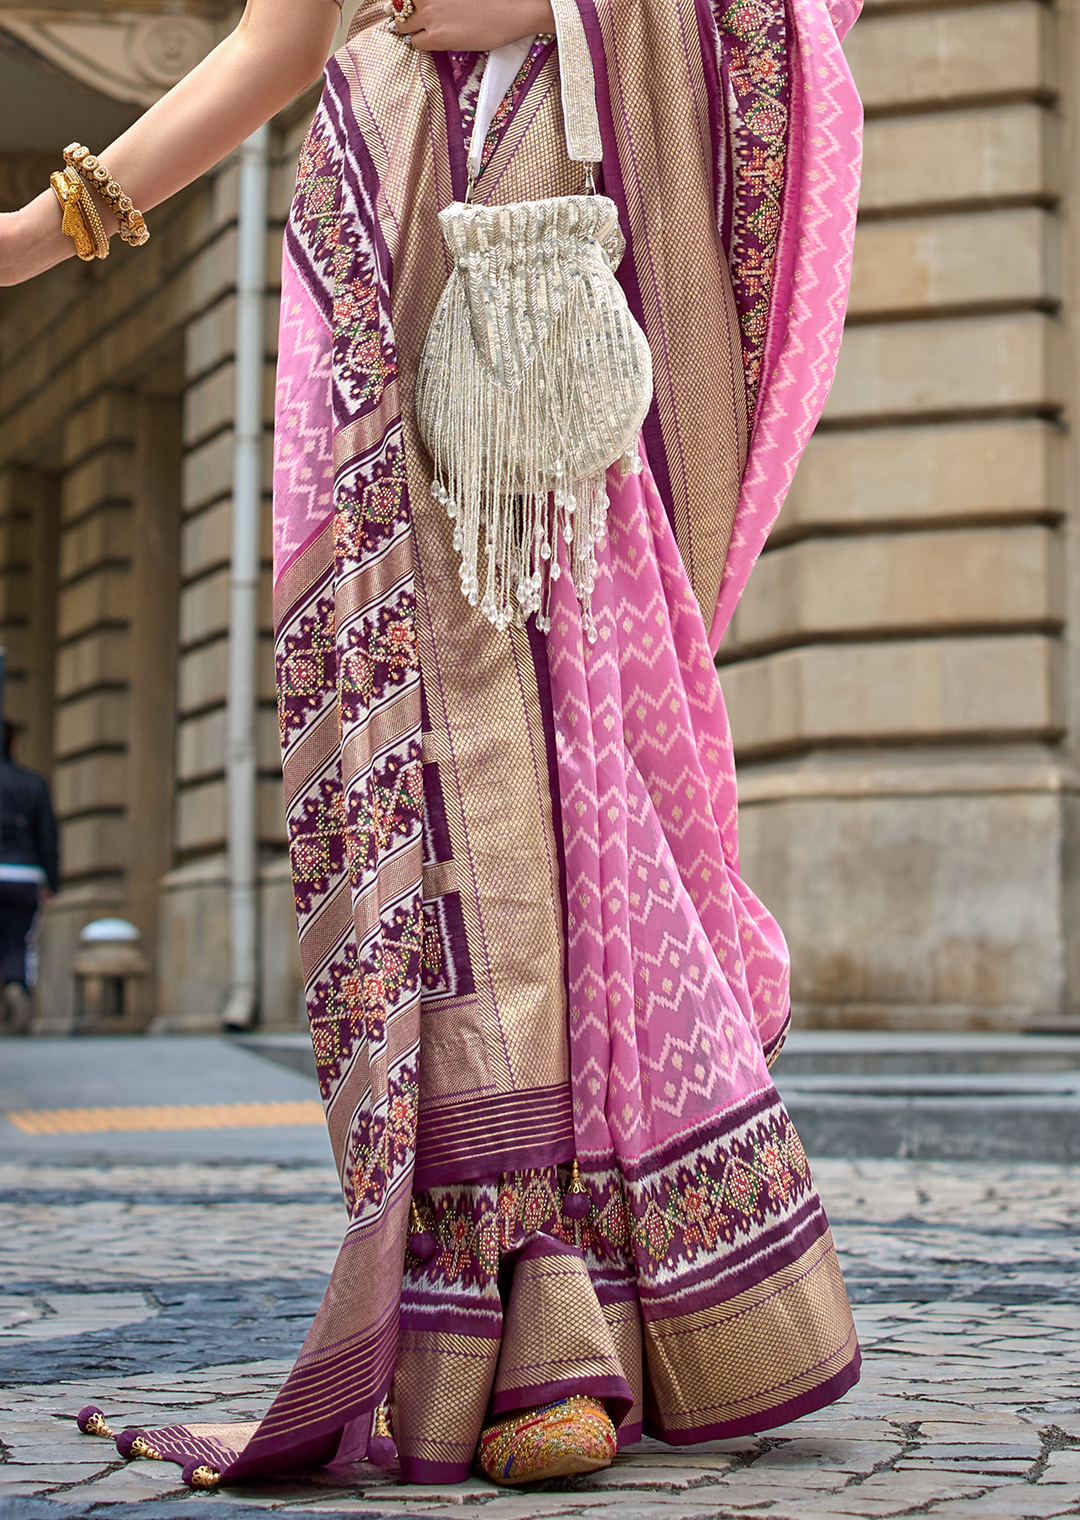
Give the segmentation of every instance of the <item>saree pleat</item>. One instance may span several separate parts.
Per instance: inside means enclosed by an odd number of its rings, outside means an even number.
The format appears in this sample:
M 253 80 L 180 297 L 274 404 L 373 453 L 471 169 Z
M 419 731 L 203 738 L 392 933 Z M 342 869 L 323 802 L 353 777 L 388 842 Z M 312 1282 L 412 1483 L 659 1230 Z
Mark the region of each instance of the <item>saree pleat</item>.
M 350 1224 L 325 1297 L 293 1370 L 263 1422 L 233 1427 L 182 1426 L 148 1433 L 163 1457 L 216 1467 L 225 1479 L 365 1455 L 374 1409 L 389 1397 L 403 1475 L 419 1482 L 466 1477 L 485 1420 L 577 1391 L 604 1399 L 625 1445 L 645 1430 L 675 1443 L 768 1428 L 836 1399 L 858 1378 L 859 1353 L 840 1269 L 804 1152 L 767 1072 L 789 1021 L 787 950 L 778 926 L 739 876 L 733 747 L 710 649 L 828 388 L 849 254 L 859 113 L 827 11 L 811 0 L 627 0 L 578 0 L 596 71 L 605 190 L 617 202 L 629 249 L 619 275 L 651 345 L 657 386 L 636 475 L 608 471 L 609 534 L 598 550 L 595 646 L 585 640 L 568 573 L 556 583 L 551 634 L 527 627 L 498 632 L 462 600 L 449 520 L 431 495 L 430 463 L 417 437 L 412 403 L 419 352 L 448 271 L 436 215 L 464 192 L 466 132 L 475 105 L 476 59 L 414 53 L 384 31 L 378 0 L 366 0 L 336 58 L 303 152 L 286 240 L 275 449 L 275 619 L 286 814 L 313 1048 Z M 490 130 L 476 199 L 501 203 L 580 191 L 583 171 L 565 155 L 556 48 L 534 46 Z M 562 1208 L 575 1157 L 588 1199 L 584 1219 Z M 416 1210 L 436 1252 L 423 1262 L 406 1245 Z M 766 163 L 768 187 L 749 188 L 748 165 Z

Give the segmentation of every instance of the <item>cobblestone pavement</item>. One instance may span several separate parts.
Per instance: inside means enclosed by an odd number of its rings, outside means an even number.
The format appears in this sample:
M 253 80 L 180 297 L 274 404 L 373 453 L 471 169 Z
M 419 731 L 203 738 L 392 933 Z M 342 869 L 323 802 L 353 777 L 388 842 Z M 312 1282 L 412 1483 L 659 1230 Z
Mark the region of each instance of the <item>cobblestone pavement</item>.
M 381 1517 L 457 1516 L 482 1508 L 485 1520 L 605 1515 L 622 1520 L 683 1516 L 754 1520 L 825 1520 L 829 1516 L 1080 1516 L 1080 1276 L 1075 1235 L 1080 1209 L 1076 1170 L 1057 1166 L 824 1160 L 815 1169 L 842 1253 L 866 1356 L 863 1380 L 838 1406 L 769 1434 L 679 1452 L 646 1440 L 605 1473 L 523 1493 L 499 1491 L 479 1479 L 446 1490 L 408 1487 L 363 1465 L 196 1496 L 184 1489 L 172 1464 L 115 1461 L 112 1445 L 79 1435 L 70 1416 L 85 1402 L 101 1403 L 114 1425 L 163 1424 L 197 1411 L 200 1419 L 252 1418 L 263 1412 L 301 1340 L 335 1255 L 344 1217 L 329 1167 L 303 1159 L 290 1163 L 23 1159 L 8 1152 L 0 1176 L 0 1520 L 161 1519 L 197 1511 L 204 1520 L 256 1520 L 268 1510 Z

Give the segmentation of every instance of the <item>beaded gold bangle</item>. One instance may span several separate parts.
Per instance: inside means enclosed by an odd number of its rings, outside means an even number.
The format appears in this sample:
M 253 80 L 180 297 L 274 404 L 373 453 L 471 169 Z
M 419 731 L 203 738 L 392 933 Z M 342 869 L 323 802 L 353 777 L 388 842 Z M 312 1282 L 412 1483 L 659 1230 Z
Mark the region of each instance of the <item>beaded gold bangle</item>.
M 137 210 L 118 182 L 107 169 L 84 145 L 72 143 L 64 151 L 65 164 L 76 170 L 109 205 L 117 219 L 121 238 L 132 247 L 142 246 L 150 236 L 143 214 Z
M 94 237 L 83 211 L 81 190 L 72 185 L 64 172 L 56 171 L 50 177 L 50 184 L 62 209 L 62 232 L 72 239 L 78 259 L 88 262 L 97 257 Z

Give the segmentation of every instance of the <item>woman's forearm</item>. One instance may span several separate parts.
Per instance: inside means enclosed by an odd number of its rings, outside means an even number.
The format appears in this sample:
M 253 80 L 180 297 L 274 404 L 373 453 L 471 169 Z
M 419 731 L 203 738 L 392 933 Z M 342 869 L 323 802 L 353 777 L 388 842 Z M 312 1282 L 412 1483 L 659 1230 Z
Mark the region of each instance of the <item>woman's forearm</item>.
M 340 15 L 332 0 L 255 0 L 234 32 L 108 147 L 90 144 L 139 209 L 149 210 L 204 173 L 317 78 L 325 62 Z M 74 246 L 61 232 L 61 210 L 51 190 L 45 192 L 19 211 L 0 218 L 0 284 L 11 285 L 49 268 L 71 254 Z M 97 203 L 106 232 L 112 234 L 118 224 L 100 198 Z
M 146 212 L 206 172 L 318 77 L 331 47 L 340 14 L 333 0 L 249 0 L 237 29 L 112 144 L 87 144 L 139 210 Z M 554 25 L 549 0 L 417 0 L 412 15 L 401 30 L 410 34 L 402 43 L 423 50 L 446 49 L 485 50 Z M 73 254 L 73 243 L 61 233 L 61 210 L 51 190 L 46 190 L 22 210 L 0 216 L 0 285 L 12 285 L 38 274 Z M 97 205 L 106 234 L 114 234 L 118 223 L 100 197 Z

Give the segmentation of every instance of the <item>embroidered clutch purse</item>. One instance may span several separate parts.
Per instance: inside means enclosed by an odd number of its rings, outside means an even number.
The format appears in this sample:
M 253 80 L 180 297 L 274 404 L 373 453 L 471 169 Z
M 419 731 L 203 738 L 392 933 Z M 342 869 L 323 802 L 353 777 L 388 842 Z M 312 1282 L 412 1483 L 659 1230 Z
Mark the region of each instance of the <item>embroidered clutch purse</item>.
M 550 628 L 550 583 L 562 575 L 558 538 L 582 608 L 586 636 L 596 640 L 589 604 L 596 570 L 595 550 L 606 532 L 606 468 L 622 458 L 625 469 L 640 469 L 636 441 L 653 396 L 649 346 L 614 276 L 625 248 L 615 204 L 604 195 L 584 194 L 495 206 L 454 203 L 439 215 L 452 270 L 427 335 L 416 384 L 418 430 L 434 461 L 433 496 L 445 506 L 453 524 L 463 592 L 500 630 L 535 613 L 541 629 Z M 568 156 L 591 167 L 602 155 L 590 55 L 574 0 L 556 4 Z M 481 148 L 484 135 L 479 104 L 473 144 Z M 470 174 L 480 166 L 470 152 Z

